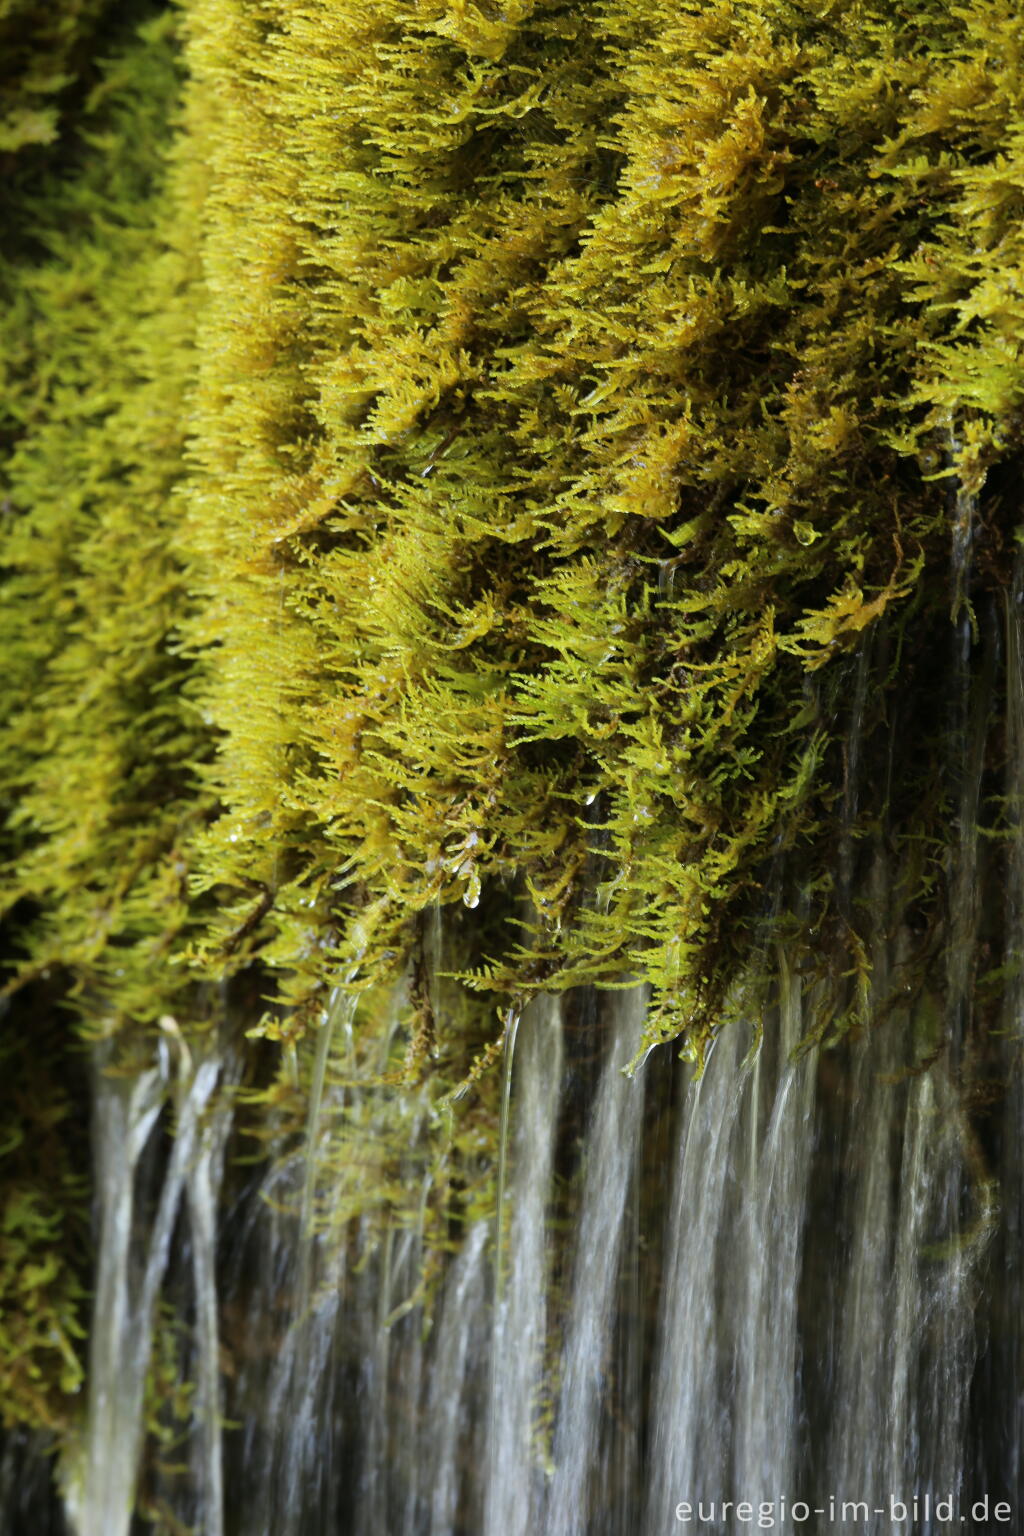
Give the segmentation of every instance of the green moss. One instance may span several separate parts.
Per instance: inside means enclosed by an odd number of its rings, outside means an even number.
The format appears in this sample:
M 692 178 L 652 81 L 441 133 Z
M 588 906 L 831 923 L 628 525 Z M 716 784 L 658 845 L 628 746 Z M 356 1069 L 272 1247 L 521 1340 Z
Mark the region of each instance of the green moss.
M 8 209 L 14 235 L 0 264 L 3 463 L 0 467 L 0 556 L 6 584 L 1 616 L 0 780 L 8 807 L 0 900 L 6 912 L 3 1043 L 5 1134 L 0 1176 L 5 1238 L 0 1355 L 0 1406 L 5 1417 L 54 1427 L 76 1402 L 88 1278 L 87 1089 L 74 1022 L 90 1037 L 151 1024 L 166 1010 L 192 1022 L 200 1005 L 171 961 L 188 917 L 186 845 L 203 813 L 191 765 L 206 749 L 177 635 L 187 596 L 173 547 L 177 514 L 171 491 L 182 469 L 185 383 L 189 369 L 191 259 L 176 230 L 166 191 L 169 118 L 180 85 L 173 23 L 161 15 L 123 33 L 105 60 L 91 63 L 96 82 L 69 130 L 59 163 L 11 181 Z
M 869 630 L 916 607 L 918 627 L 947 609 L 952 475 L 966 497 L 1019 451 L 1018 193 L 1020 58 L 1004 47 L 1009 11 L 857 6 L 854 14 L 759 3 L 599 7 L 584 20 L 565 4 L 526 5 L 493 24 L 474 9 L 265 7 L 258 30 L 244 6 L 200 4 L 192 12 L 193 98 L 227 97 L 212 147 L 205 251 L 210 282 L 189 500 L 196 581 L 205 597 L 194 643 L 216 648 L 205 695 L 226 736 L 211 781 L 228 810 L 202 847 L 207 879 L 242 891 L 255 876 L 275 893 L 261 921 L 263 952 L 289 973 L 290 994 L 315 996 L 346 947 L 316 950 L 311 934 L 370 902 L 388 951 L 411 913 L 515 886 L 532 894 L 539 919 L 523 943 L 509 927 L 476 982 L 506 992 L 646 975 L 655 985 L 652 1038 L 711 1023 L 722 987 L 750 945 L 772 851 L 799 845 L 807 883 L 834 912 L 835 809 L 843 791 L 842 724 L 823 702 Z M 243 895 L 221 918 L 220 944 L 245 914 Z M 933 795 L 920 811 L 918 835 L 945 814 Z
M 98 24 L 109 6 L 106 0 L 59 0 L 42 8 L 27 0 L 2 0 L 0 7 L 0 141 L 0 153 L 9 172 L 13 167 L 16 153 L 52 145 L 58 138 L 62 109 L 82 67 L 88 66 Z
M 4 1136 L 0 1151 L 0 1234 L 0 1420 L 6 1427 L 19 1422 L 50 1430 L 61 1429 L 82 1385 L 88 1198 L 86 1130 L 77 1111 L 83 1086 L 73 1060 L 63 1059 L 62 1043 L 44 1023 L 28 1048 L 12 1034 L 8 1015 L 0 1055 L 4 1084 Z
M 434 1116 L 437 1244 L 451 1203 L 488 1208 L 502 1019 L 536 991 L 646 979 L 654 990 L 647 1037 L 700 1053 L 735 976 L 786 944 L 796 967 L 822 973 L 820 1038 L 856 1019 L 867 992 L 869 851 L 885 845 L 923 944 L 914 986 L 940 992 L 961 768 L 952 761 L 951 614 L 985 632 L 987 604 L 1011 579 L 1021 462 L 1024 127 L 1019 25 L 1009 0 L 801 6 L 778 0 L 493 4 L 191 0 L 180 11 L 186 78 L 168 174 L 166 125 L 177 88 L 171 21 L 163 16 L 112 61 L 86 106 L 68 168 L 16 202 L 22 245 L 4 267 L 6 602 L 0 627 L 10 694 L 0 772 L 19 805 L 9 825 L 5 894 L 17 914 L 14 989 L 49 970 L 65 979 L 86 1032 L 146 1032 L 164 1012 L 203 1028 L 208 984 L 242 972 L 268 997 L 242 1023 L 280 1046 L 280 1071 L 263 1100 L 301 1120 L 308 1045 L 332 998 L 359 994 L 352 1073 L 367 1111 L 336 1128 L 335 1162 L 353 1137 L 373 1140 L 372 1170 L 344 1207 L 400 1205 L 410 1102 Z M 997 723 L 986 737 L 978 816 L 998 834 L 1006 742 Z M 439 913 L 450 938 L 444 1007 L 425 984 L 424 935 Z M 397 1032 L 390 989 L 406 977 Z

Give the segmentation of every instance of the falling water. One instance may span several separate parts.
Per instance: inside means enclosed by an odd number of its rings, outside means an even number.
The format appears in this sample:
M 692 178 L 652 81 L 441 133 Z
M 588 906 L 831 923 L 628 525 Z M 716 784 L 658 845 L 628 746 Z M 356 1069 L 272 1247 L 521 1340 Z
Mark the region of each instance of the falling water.
M 287 1536 L 300 1530 L 329 1482 L 333 1443 L 331 1378 L 328 1366 L 332 1356 L 337 1284 L 325 1283 L 323 1305 L 299 1311 L 295 1303 L 300 1291 L 300 1270 L 319 1264 L 301 1255 L 302 1240 L 296 1216 L 304 1175 L 302 1160 L 295 1155 L 277 1166 L 263 1184 L 248 1194 L 243 1225 L 232 1233 L 233 1260 L 221 1279 L 231 1320 L 229 1341 L 235 1370 L 229 1398 L 229 1417 L 241 1426 L 227 1446 L 229 1474 L 247 1536 Z M 324 1280 L 337 1281 L 329 1268 Z
M 217 1218 L 224 1159 L 234 1106 L 230 1095 L 222 1094 L 212 1113 L 205 1117 L 200 1127 L 195 1151 L 186 1171 L 186 1184 L 196 1316 L 196 1379 L 200 1433 L 197 1437 L 197 1482 L 204 1519 L 204 1536 L 224 1536 L 224 1513 L 220 1328 L 216 1264 Z
M 627 1201 L 635 1174 L 643 1096 L 643 1082 L 626 1079 L 623 1071 L 639 1047 L 646 998 L 642 988 L 634 988 L 617 1010 L 587 1143 L 587 1163 L 581 1198 L 568 1330 L 564 1353 L 549 1510 L 544 1526 L 550 1536 L 576 1536 L 599 1529 L 595 1511 L 610 1500 L 609 1477 L 598 1464 L 604 1391 L 622 1249 L 627 1231 Z
M 172 1236 L 179 1229 L 195 1393 L 190 1495 L 163 1501 L 203 1536 L 648 1536 L 675 1528 L 677 1504 L 706 1512 L 695 1528 L 730 1533 L 741 1528 L 722 1503 L 766 1508 L 780 1530 L 800 1528 L 781 1508 L 863 1506 L 856 1529 L 919 1536 L 986 1528 L 958 1516 L 976 1491 L 1006 1496 L 1007 1438 L 997 1467 L 975 1399 L 989 1388 L 1019 1427 L 1020 1324 L 984 1300 L 991 1252 L 1015 1275 L 1021 1188 L 1009 1150 L 1002 1164 L 1009 1221 L 993 1250 L 993 1192 L 962 1095 L 959 1059 L 946 1049 L 943 996 L 906 992 L 918 940 L 905 923 L 888 853 L 879 839 L 868 878 L 867 976 L 842 1018 L 820 978 L 811 981 L 784 946 L 734 989 L 702 1070 L 658 1051 L 630 1078 L 647 1007 L 644 989 L 538 998 L 506 1024 L 504 1150 L 494 1158 L 494 1214 L 451 1221 L 447 1258 L 431 1249 L 426 1228 L 437 1170 L 428 1100 L 382 1088 L 392 1039 L 363 1061 L 347 1007 L 305 1068 L 314 1087 L 304 1130 L 284 1111 L 263 1170 L 221 1181 L 232 1111 L 218 1057 L 192 1058 L 179 1040 L 132 1074 L 96 1073 L 97 1175 L 101 1226 L 89 1402 L 80 1468 L 69 1502 L 76 1536 L 128 1536 L 143 1447 L 143 1401 L 157 1302 L 174 1267 Z M 367 1151 L 383 1136 L 400 1147 L 401 1202 L 368 1201 Z M 1015 1072 L 1006 1116 L 1020 1116 L 1019 1011 L 1009 1010 L 1004 1050 Z M 1008 605 L 1010 665 L 1020 664 L 1017 598 Z M 1019 767 L 1010 752 L 1008 816 L 1019 814 Z M 176 1111 L 173 1143 L 155 1137 L 168 1098 Z M 938 1497 L 956 1500 L 953 1522 L 934 1511 Z M 1010 896 L 1019 911 L 1024 883 L 1015 864 Z M 1024 718 L 1021 702 L 1010 708 L 1011 743 Z M 434 1010 L 445 1007 L 446 989 L 430 981 Z M 907 1517 L 890 1516 L 889 1500 L 905 1501 Z M 965 768 L 962 794 L 981 796 Z M 953 926 L 971 948 L 977 932 Z M 995 1346 L 1011 1340 L 1011 1365 Z
M 525 1536 L 534 1529 L 543 1494 L 543 1474 L 547 1456 L 536 1427 L 544 1381 L 547 1294 L 550 1250 L 547 1238 L 547 1210 L 550 1193 L 562 1051 L 560 1007 L 556 1001 L 544 1000 L 529 1008 L 519 1027 L 517 1115 L 514 1166 L 510 1195 L 512 1213 L 507 1276 L 501 1276 L 501 1295 L 495 1318 L 488 1413 L 489 1423 L 483 1530 L 486 1536 Z
M 423 1426 L 423 1466 L 432 1471 L 429 1536 L 455 1536 L 460 1506 L 460 1492 L 466 1480 L 466 1469 L 478 1461 L 482 1453 L 480 1417 L 472 1412 L 473 1371 L 482 1346 L 486 1289 L 484 1258 L 488 1233 L 485 1223 L 476 1224 L 449 1275 L 445 1291 Z M 466 1511 L 479 1519 L 479 1508 L 475 1504 Z
M 120 1371 L 127 1343 L 134 1333 L 138 1311 L 131 1294 L 138 1282 L 131 1269 L 136 1170 L 143 1151 L 160 1112 L 162 1095 L 158 1069 L 150 1068 L 129 1079 L 107 1076 L 104 1056 L 99 1057 L 94 1115 L 96 1181 L 100 1205 L 98 1264 L 90 1350 L 89 1403 L 79 1488 L 73 1488 L 69 1502 L 80 1536 L 98 1536 L 109 1529 L 111 1536 L 127 1531 L 134 1500 L 141 1430 L 139 1404 Z
M 807 1187 L 813 1147 L 814 1062 L 809 1053 L 794 1059 L 806 1028 L 801 987 L 782 956 L 780 960 L 780 999 L 775 1063 L 770 1063 L 770 1051 L 762 1047 L 751 1075 L 740 1179 L 743 1203 L 728 1284 L 734 1312 L 735 1382 L 735 1446 L 733 1470 L 734 1485 L 748 1494 L 776 1486 L 794 1488 L 797 1470 L 799 1348 L 797 1311 L 807 1207 Z M 775 1085 L 763 1109 L 760 1102 L 774 1067 Z
M 729 1412 L 718 1306 L 719 1272 L 732 1258 L 724 1249 L 723 1215 L 732 1208 L 735 1181 L 729 1155 L 748 1083 L 739 1068 L 746 1042 L 740 1025 L 716 1039 L 708 1065 L 685 1105 L 675 1164 L 662 1293 L 653 1418 L 653 1448 L 647 1527 L 653 1531 L 663 1525 L 669 1511 L 680 1499 L 718 1498 L 726 1485 Z
M 899 1059 L 889 1034 L 881 1040 L 865 1039 L 859 1044 L 843 1142 L 849 1192 L 840 1212 L 840 1239 L 833 1265 L 841 1318 L 834 1369 L 838 1412 L 833 1415 L 828 1463 L 829 1485 L 840 1499 L 867 1500 L 874 1509 L 891 1494 L 906 1499 L 930 1489 L 957 1497 L 961 1492 L 964 1414 L 974 1357 L 969 1283 L 974 1255 L 961 1224 L 968 1183 L 959 1108 L 941 1070 L 921 1072 Z M 878 1530 L 910 1529 L 909 1524 L 879 1523 Z M 916 1528 L 925 1534 L 940 1527 L 926 1521 Z
M 239 1358 L 232 1407 L 243 1423 L 241 1455 L 236 1462 L 246 1536 L 309 1536 L 332 1507 L 337 1473 L 334 1454 L 336 1332 L 345 1274 L 345 1250 L 330 1231 L 322 1231 L 316 1219 L 317 1178 L 325 1118 L 338 1117 L 346 1108 L 346 1092 L 328 1088 L 328 1066 L 333 1045 L 349 1052 L 353 999 L 340 989 L 333 993 L 316 1038 L 304 1135 L 297 1149 L 277 1149 L 234 1243 L 237 1262 L 228 1271 L 224 1290 L 236 1312 L 235 1345 Z
M 813 1136 L 814 1061 L 808 1054 L 792 1059 L 804 1033 L 800 985 L 782 962 L 776 1058 L 764 1047 L 746 1062 L 742 1055 L 760 1019 L 750 1017 L 751 999 L 739 1000 L 738 1016 L 715 1045 L 703 1076 L 690 1092 L 681 1125 L 662 1305 L 660 1358 L 654 1402 L 654 1472 L 646 1522 L 653 1533 L 679 1501 L 757 1500 L 794 1487 L 798 1465 L 797 1435 L 800 1427 L 798 1302 Z
M 172 1091 L 177 1113 L 176 1132 L 159 1187 L 153 1219 L 146 1230 L 139 1230 L 137 1175 L 139 1164 L 162 1108 L 165 1075 L 155 1066 L 128 1077 L 113 1074 L 108 1051 L 99 1057 L 96 1102 L 97 1181 L 101 1210 L 98 1270 L 90 1358 L 90 1389 L 80 1473 L 69 1500 L 78 1536 L 127 1536 L 133 1511 L 143 1435 L 143 1404 L 159 1290 L 166 1270 L 182 1192 L 200 1133 L 200 1118 L 214 1091 L 222 1065 L 215 1056 L 195 1063 L 181 1040 Z M 219 1477 L 214 1473 L 211 1493 L 218 1498 Z M 142 1258 L 137 1260 L 135 1249 L 141 1238 Z M 211 1511 L 211 1521 L 218 1519 L 216 1504 Z

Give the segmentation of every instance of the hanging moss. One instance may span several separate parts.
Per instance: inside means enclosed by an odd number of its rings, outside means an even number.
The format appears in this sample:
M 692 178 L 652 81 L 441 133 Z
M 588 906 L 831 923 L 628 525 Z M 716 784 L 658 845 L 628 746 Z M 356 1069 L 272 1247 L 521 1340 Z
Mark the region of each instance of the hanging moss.
M 349 915 L 363 907 L 381 935 L 362 957 L 367 978 L 417 910 L 517 888 L 530 893 L 538 919 L 524 937 L 513 926 L 478 963 L 476 985 L 510 992 L 646 975 L 656 986 L 652 1039 L 711 1023 L 722 985 L 749 949 L 773 853 L 796 845 L 822 921 L 834 910 L 835 824 L 844 771 L 836 704 L 853 651 L 884 616 L 903 638 L 947 613 L 951 542 L 968 497 L 980 495 L 992 580 L 1005 580 L 1013 514 L 985 500 L 986 476 L 1019 451 L 1019 67 L 1005 7 L 804 9 L 782 4 L 565 7 L 524 3 L 495 18 L 471 7 L 236 6 L 218 2 L 192 8 L 192 97 L 218 104 L 204 221 L 208 282 L 189 500 L 195 579 L 204 599 L 193 643 L 208 655 L 207 707 L 227 733 L 210 781 L 227 809 L 202 846 L 206 879 L 238 892 L 209 940 L 211 957 L 260 910 L 245 940 L 283 969 L 287 997 L 313 996 L 354 957 Z M 916 836 L 937 828 L 945 811 L 934 797 L 921 808 Z
M 162 14 L 103 66 L 60 166 L 13 201 L 20 241 L 3 267 L 5 671 L 9 691 L 0 772 L 12 797 L 4 894 L 16 917 L 11 993 L 58 981 L 85 1031 L 147 1035 L 163 1013 L 205 1028 L 210 984 L 244 974 L 254 998 L 243 1028 L 278 1045 L 280 1071 L 262 1099 L 300 1126 L 306 1088 L 297 1048 L 350 993 L 361 995 L 349 1070 L 382 1109 L 338 1130 L 334 1155 L 373 1120 L 374 1171 L 351 1205 L 401 1203 L 408 1102 L 438 1114 L 437 1244 L 451 1203 L 486 1208 L 499 1097 L 492 1072 L 507 1021 L 533 992 L 645 979 L 654 989 L 647 1041 L 706 1042 L 731 979 L 782 940 L 800 965 L 840 978 L 817 1033 L 838 1029 L 866 992 L 865 850 L 888 842 L 904 907 L 928 942 L 916 986 L 958 988 L 934 974 L 950 903 L 950 833 L 961 785 L 949 762 L 951 617 L 979 638 L 1013 564 L 1022 445 L 1024 86 L 1018 16 L 1007 0 L 803 6 L 772 0 L 380 4 L 379 0 L 187 0 L 180 13 L 186 81 L 176 117 L 175 20 Z M 1006 749 L 997 726 L 988 736 L 978 813 L 997 846 L 1007 820 L 997 784 Z M 423 947 L 434 923 L 450 934 L 445 1007 L 431 996 Z M 38 57 L 65 58 L 85 10 L 70 9 Z M 13 71 L 23 148 L 36 64 Z M 397 1033 L 391 988 L 406 978 Z
M 152 1024 L 165 1011 L 195 1019 L 198 1003 L 170 962 L 181 932 L 189 926 L 186 845 L 203 813 L 191 763 L 206 750 L 177 633 L 187 599 L 173 544 L 177 513 L 171 491 L 180 474 L 190 339 L 190 255 L 176 235 L 166 196 L 168 120 L 180 84 L 172 21 L 161 15 L 127 31 L 101 62 L 61 157 L 42 173 L 14 177 L 7 206 L 15 235 L 0 265 L 3 465 L 0 469 L 0 504 L 5 596 L 0 615 L 3 703 L 0 709 L 0 780 L 9 806 L 1 896 L 8 915 L 3 996 L 4 1135 L 0 1166 L 5 1250 L 0 1282 L 0 1416 L 52 1428 L 61 1424 L 81 1384 L 88 1276 L 88 1082 L 74 1020 L 89 1037 Z

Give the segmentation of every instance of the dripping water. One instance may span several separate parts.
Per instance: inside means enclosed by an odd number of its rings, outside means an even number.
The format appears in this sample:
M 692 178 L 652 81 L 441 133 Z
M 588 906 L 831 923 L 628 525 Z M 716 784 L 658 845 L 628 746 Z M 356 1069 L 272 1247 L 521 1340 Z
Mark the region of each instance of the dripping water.
M 429 1536 L 453 1536 L 457 1529 L 476 1529 L 481 1515 L 480 1501 L 465 1492 L 471 1468 L 480 1463 L 484 1450 L 477 1407 L 479 1384 L 474 1375 L 485 1341 L 487 1223 L 480 1221 L 472 1229 L 446 1280 L 425 1404 L 421 1454 L 425 1482 L 431 1482 Z M 460 1512 L 465 1516 L 460 1527 Z
M 775 1061 L 770 1075 L 767 1041 L 762 1044 L 750 1083 L 749 1126 L 740 1181 L 744 1199 L 734 1263 L 729 1276 L 731 1299 L 735 1312 L 735 1442 L 732 1473 L 736 1489 L 794 1488 L 797 1484 L 799 1401 L 798 1295 L 807 1212 L 807 1184 L 813 1148 L 814 1061 L 810 1054 L 796 1055 L 809 1020 L 800 980 L 791 974 L 785 955 L 780 953 Z M 776 1084 L 768 1105 L 759 1113 L 758 1090 L 771 1074 Z
M 542 998 L 527 1008 L 519 1026 L 516 1120 L 507 1279 L 496 1302 L 492 1345 L 484 1503 L 483 1536 L 526 1536 L 536 1527 L 547 1457 L 536 1426 L 545 1365 L 547 1283 L 550 1258 L 547 1225 L 562 1058 L 561 1010 L 558 1000 Z
M 680 1500 L 718 1499 L 726 1488 L 730 1385 L 725 1376 L 718 1301 L 720 1272 L 730 1261 L 722 1219 L 733 1207 L 734 1194 L 729 1155 L 749 1075 L 740 1068 L 747 1044 L 742 1027 L 735 1024 L 716 1038 L 703 1072 L 685 1102 L 676 1157 L 663 1272 L 657 1354 L 653 1372 L 652 1449 L 645 1527 L 652 1532 L 663 1528 L 669 1510 Z
M 508 1153 L 512 1079 L 514 1067 L 516 1043 L 521 1015 L 521 1005 L 516 1003 L 506 1011 L 505 1022 L 502 1090 L 498 1140 L 498 1159 L 494 1242 L 496 1295 L 500 1301 L 504 1285 L 503 1269 L 504 1257 L 505 1201 L 508 1170 Z
M 643 1096 L 642 1080 L 626 1078 L 624 1070 L 639 1047 L 646 1000 L 644 989 L 635 987 L 613 1013 L 610 1046 L 597 1096 L 587 1146 L 568 1330 L 563 1358 L 549 1510 L 544 1526 L 550 1536 L 578 1536 L 597 1530 L 596 1511 L 608 1502 L 611 1493 L 607 1468 L 600 1467 L 602 1416 L 621 1257 L 628 1226 L 628 1200 L 635 1174 Z
M 73 1507 L 77 1536 L 128 1536 L 142 1444 L 142 1394 L 155 1308 L 179 1207 L 188 1209 L 197 1380 L 193 1522 L 208 1536 L 518 1536 L 540 1529 L 556 1536 L 660 1536 L 678 1503 L 769 1498 L 860 1499 L 969 1494 L 968 1428 L 986 1217 L 954 1060 L 934 1050 L 943 1000 L 905 995 L 913 951 L 880 842 L 871 879 L 868 1006 L 848 1033 L 827 1033 L 829 996 L 780 948 L 769 991 L 763 977 L 737 985 L 702 1072 L 658 1050 L 633 1081 L 621 1069 L 637 1055 L 647 1000 L 637 987 L 577 1013 L 602 1058 L 586 1081 L 586 1113 L 572 1107 L 569 1002 L 543 997 L 507 1015 L 494 1223 L 480 1211 L 451 1234 L 452 1257 L 429 1274 L 427 1222 L 434 1187 L 426 1107 L 412 1094 L 401 1099 L 403 1203 L 393 1218 L 363 1199 L 359 1155 L 400 1112 L 372 1087 L 390 1058 L 395 1021 L 358 1086 L 350 1012 L 313 1064 L 306 1135 L 285 1129 L 267 1165 L 223 1212 L 220 1172 L 231 1113 L 214 1089 L 227 1068 L 183 1053 L 127 1077 L 99 1074 L 97 1156 L 102 1232 L 85 1461 Z M 177 1136 L 162 1168 L 151 1143 L 169 1093 L 177 1109 Z M 932 1518 L 865 1528 L 939 1536 Z M 1020 1415 L 1017 1364 L 999 1389 Z M 350 1223 L 325 1219 L 351 1202 L 363 1212 Z M 1024 719 L 1024 692 L 1010 711 L 1011 735 Z M 1007 646 L 1012 664 L 1021 646 L 1010 625 Z
M 243 1536 L 328 1536 L 338 1492 L 341 1426 L 338 1421 L 338 1329 L 343 1307 L 346 1265 L 344 1238 L 318 1217 L 317 1198 L 322 1176 L 322 1153 L 332 1125 L 361 1113 L 356 1091 L 328 1085 L 331 1051 L 338 1045 L 350 1060 L 355 995 L 340 986 L 331 993 L 314 1045 L 304 1134 L 300 1147 L 289 1150 L 290 1133 L 272 1145 L 267 1174 L 256 1190 L 252 1214 L 235 1240 L 236 1263 L 229 1272 L 225 1289 L 236 1312 L 236 1337 L 240 1355 L 231 1416 L 244 1424 L 242 1443 L 230 1456 L 242 1488 Z
M 224 1489 L 223 1485 L 220 1302 L 216 1270 L 217 1216 L 226 1149 L 230 1133 L 234 1105 L 232 1095 L 223 1092 L 201 1124 L 196 1149 L 186 1172 L 186 1193 L 192 1256 L 192 1276 L 195 1296 L 197 1404 L 200 1432 L 196 1441 L 196 1479 L 204 1521 L 204 1536 L 224 1536 Z M 228 1081 L 237 1078 L 240 1062 L 225 1063 L 224 1078 Z
M 200 1119 L 214 1091 L 222 1066 L 215 1055 L 195 1062 L 179 1036 L 171 1091 L 177 1114 L 176 1131 L 148 1228 L 140 1230 L 137 1170 L 160 1113 L 166 1084 L 158 1066 L 125 1077 L 114 1072 L 109 1049 L 102 1047 L 97 1060 L 96 1111 L 96 1159 L 99 1206 L 99 1260 L 90 1349 L 89 1394 L 80 1469 L 73 1473 L 69 1502 L 77 1536 L 129 1536 L 143 1437 L 144 1396 L 158 1296 L 167 1266 L 182 1193 L 200 1131 Z M 210 1492 L 216 1501 L 216 1478 Z

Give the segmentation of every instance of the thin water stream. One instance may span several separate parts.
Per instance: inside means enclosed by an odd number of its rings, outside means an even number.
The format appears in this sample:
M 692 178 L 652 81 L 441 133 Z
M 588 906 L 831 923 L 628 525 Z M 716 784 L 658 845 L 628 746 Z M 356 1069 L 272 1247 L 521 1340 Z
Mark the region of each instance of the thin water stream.
M 69 1505 L 78 1536 L 128 1536 L 135 1502 L 144 1427 L 144 1401 L 156 1313 L 183 1190 L 191 1175 L 193 1203 L 212 1193 L 211 1166 L 216 1136 L 202 1131 L 201 1122 L 223 1067 L 216 1054 L 195 1062 L 182 1044 L 168 1085 L 159 1067 L 148 1067 L 131 1078 L 112 1072 L 108 1052 L 101 1051 L 97 1059 L 96 1134 L 100 1218 L 99 1263 L 90 1356 L 90 1387 L 83 1445 L 71 1474 Z M 166 1164 L 151 1194 L 153 1214 L 147 1222 L 137 1178 L 142 1159 L 163 1107 L 166 1086 L 174 1102 L 176 1124 Z M 210 1536 L 218 1536 L 221 1502 L 215 1406 L 214 1361 L 200 1368 L 200 1381 L 206 1385 L 204 1422 L 207 1440 L 205 1519 Z M 212 1284 L 203 1247 L 214 1217 L 208 1206 L 199 1212 L 197 1259 L 201 1332 L 210 1333 L 213 1299 L 201 1292 Z

